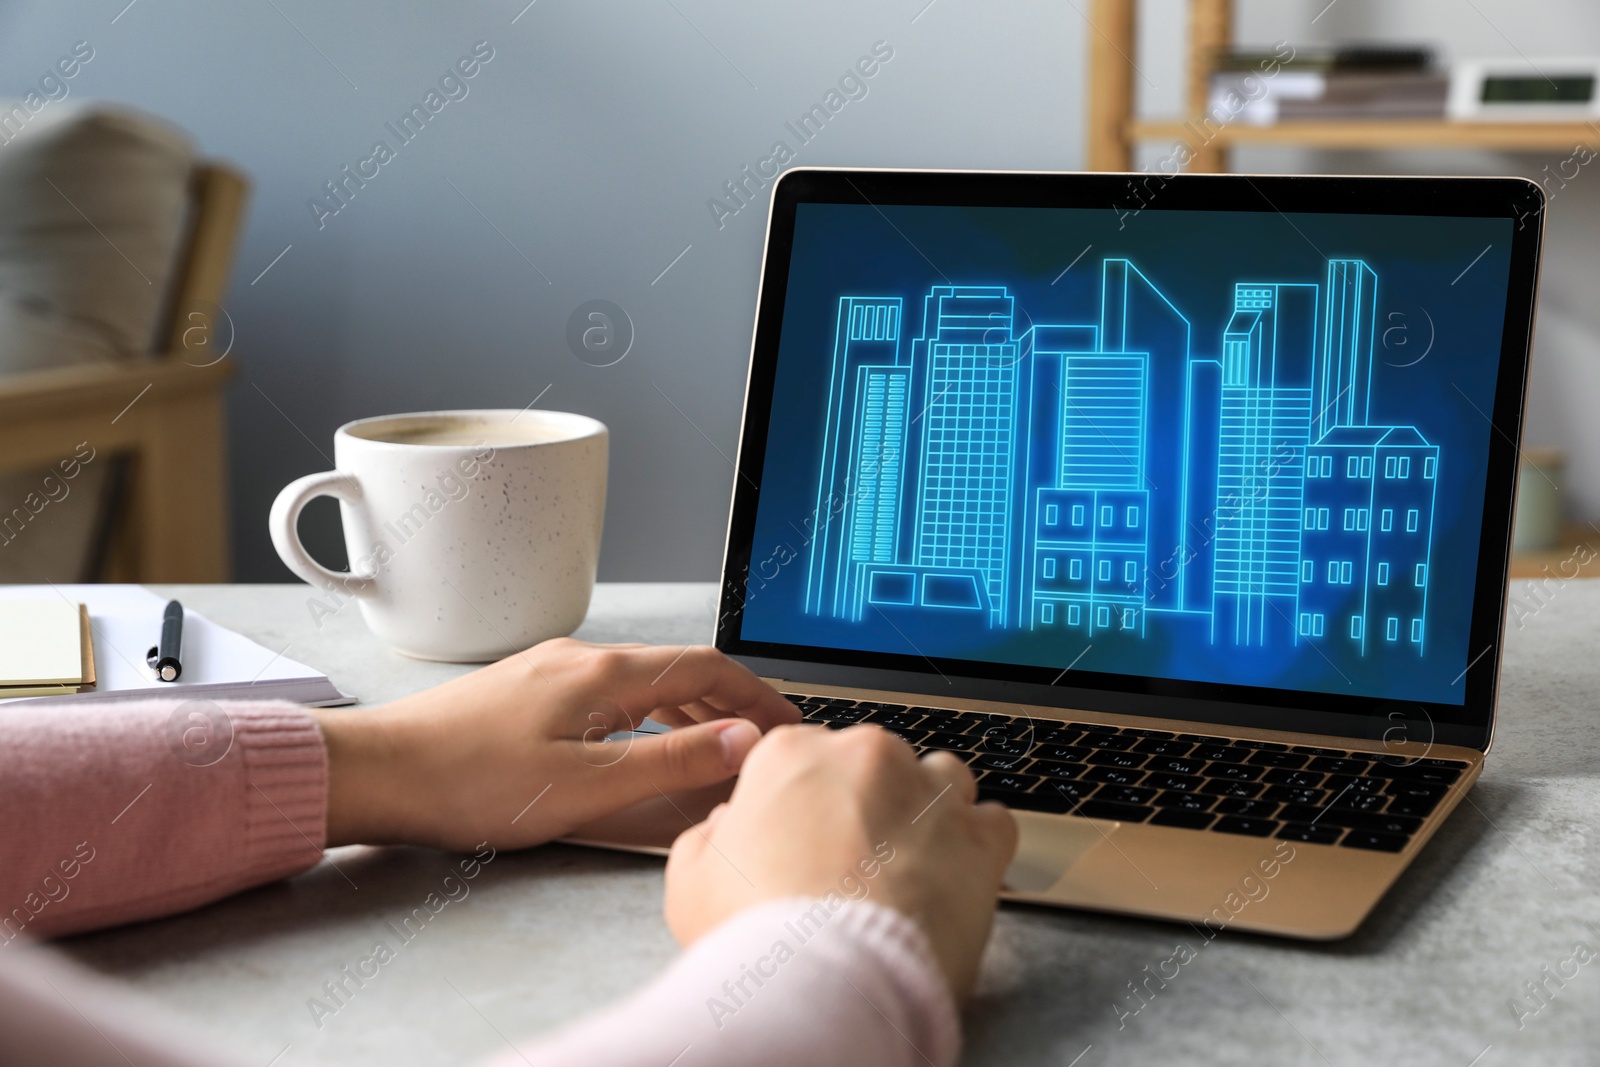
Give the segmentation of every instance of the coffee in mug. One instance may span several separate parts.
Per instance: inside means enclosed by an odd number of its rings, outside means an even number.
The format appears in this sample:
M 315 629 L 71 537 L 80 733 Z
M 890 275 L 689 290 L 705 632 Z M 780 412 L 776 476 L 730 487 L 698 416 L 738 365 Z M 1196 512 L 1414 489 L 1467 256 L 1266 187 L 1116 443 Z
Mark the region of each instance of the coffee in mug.
M 481 663 L 577 629 L 587 612 L 598 563 L 607 479 L 608 431 L 602 423 L 582 415 L 547 411 L 480 410 L 404 414 L 359 420 L 342 426 L 335 434 L 335 471 L 306 476 L 287 485 L 274 502 L 269 521 L 273 543 L 289 570 L 329 594 L 319 609 L 330 614 L 353 598 L 373 633 L 405 655 L 432 660 Z M 310 558 L 295 529 L 304 505 L 320 494 L 338 498 L 351 571 L 341 574 Z

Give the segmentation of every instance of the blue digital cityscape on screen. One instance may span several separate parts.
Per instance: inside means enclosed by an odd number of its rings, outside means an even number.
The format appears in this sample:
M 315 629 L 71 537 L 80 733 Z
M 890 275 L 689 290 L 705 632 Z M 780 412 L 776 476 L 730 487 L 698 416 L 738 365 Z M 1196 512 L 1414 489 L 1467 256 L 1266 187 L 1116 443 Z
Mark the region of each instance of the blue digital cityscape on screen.
M 1460 704 L 1509 257 L 1507 220 L 1148 211 L 1129 221 L 1111 210 L 803 205 L 799 207 L 742 634 L 750 640 Z

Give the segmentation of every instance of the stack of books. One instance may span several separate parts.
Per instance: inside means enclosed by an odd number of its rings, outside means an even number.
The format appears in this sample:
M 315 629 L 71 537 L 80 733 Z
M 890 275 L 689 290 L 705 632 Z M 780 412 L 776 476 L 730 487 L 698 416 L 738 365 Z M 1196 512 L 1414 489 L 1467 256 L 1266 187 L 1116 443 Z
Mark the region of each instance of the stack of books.
M 1299 49 L 1286 56 L 1275 51 L 1233 50 L 1220 57 L 1211 82 L 1209 118 L 1216 123 L 1242 122 L 1258 125 L 1314 120 L 1406 119 L 1444 118 L 1449 91 L 1449 74 L 1436 68 L 1432 49 L 1420 46 L 1345 45 L 1321 50 Z

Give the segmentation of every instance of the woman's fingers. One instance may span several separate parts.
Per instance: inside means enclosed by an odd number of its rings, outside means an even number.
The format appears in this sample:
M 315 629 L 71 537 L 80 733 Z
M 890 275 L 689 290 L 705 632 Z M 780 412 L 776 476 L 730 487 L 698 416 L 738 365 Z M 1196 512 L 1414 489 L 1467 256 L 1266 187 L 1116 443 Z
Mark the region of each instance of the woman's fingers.
M 949 788 L 949 796 L 945 798 L 970 805 L 976 797 L 976 780 L 967 766 L 951 752 L 936 751 L 922 758 L 920 762 L 926 773 L 935 780 L 941 790 Z
M 630 711 L 646 715 L 659 708 L 701 706 L 721 717 L 736 715 L 749 719 L 765 730 L 780 724 L 799 721 L 799 709 L 746 668 L 709 646 L 671 646 L 605 650 L 597 681 L 612 699 Z
M 1001 875 L 1010 863 L 1016 851 L 1020 830 L 1012 813 L 1000 803 L 993 801 L 985 801 L 974 805 L 975 817 L 983 831 L 982 838 L 989 848 L 991 857 Z

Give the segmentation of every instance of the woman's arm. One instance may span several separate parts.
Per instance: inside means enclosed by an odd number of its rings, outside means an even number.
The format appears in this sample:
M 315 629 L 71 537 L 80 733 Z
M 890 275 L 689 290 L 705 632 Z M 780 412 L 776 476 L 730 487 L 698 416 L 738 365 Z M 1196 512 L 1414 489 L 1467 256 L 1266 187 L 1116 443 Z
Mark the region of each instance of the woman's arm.
M 665 908 L 670 927 L 691 950 L 638 994 L 546 1041 L 521 1048 L 495 1065 L 630 1067 L 841 1064 L 946 1067 L 959 1057 L 959 1025 L 954 1004 L 971 990 L 992 920 L 1001 877 L 1015 848 L 1018 830 L 1010 814 L 996 803 L 975 804 L 975 781 L 966 767 L 947 752 L 918 760 L 908 746 L 879 728 L 864 725 L 836 732 L 816 727 L 780 727 L 752 752 L 730 800 L 678 839 L 668 860 Z
M 973 776 L 949 753 L 918 761 L 907 745 L 876 727 L 793 727 L 798 711 L 751 673 L 712 650 L 603 646 L 558 640 L 381 709 L 311 713 L 288 706 L 169 701 L 117 706 L 59 703 L 12 706 L 0 718 L 0 811 L 5 815 L 0 891 L 25 903 L 6 935 L 58 933 L 167 914 L 312 865 L 325 843 L 405 841 L 448 847 L 535 845 L 657 792 L 709 785 L 746 769 L 730 800 L 675 843 L 667 874 L 667 921 L 690 950 L 672 969 L 621 1006 L 525 1050 L 517 1059 L 538 1065 L 655 1063 L 661 1051 L 710 1067 L 747 1063 L 952 1063 L 960 1043 L 954 1002 L 970 990 L 1017 830 L 1003 807 L 974 803 Z M 0 1018 L 24 1009 L 30 966 L 0 958 Z M 648 715 L 680 727 L 671 733 L 610 747 L 602 739 Z
M 707 934 L 645 988 L 548 1039 L 526 1043 L 495 1061 L 492 1067 L 662 1067 L 676 1063 L 676 1067 L 804 1067 L 860 1064 L 875 1067 L 948 1067 L 956 1062 L 960 1051 L 960 1024 L 950 989 L 922 931 L 900 911 L 870 902 L 797 897 L 778 899 L 745 910 Z
M 798 710 L 746 669 L 707 647 L 598 646 L 564 639 L 553 641 L 385 707 L 314 712 L 281 703 L 225 703 L 181 698 L 123 703 L 52 701 L 7 705 L 0 713 L 0 932 L 0 944 L 25 934 L 45 937 L 171 914 L 304 870 L 317 862 L 325 846 L 400 842 L 458 848 L 533 846 L 652 795 L 714 784 L 733 776 L 765 728 L 798 720 Z M 604 744 L 605 735 L 637 725 L 647 715 L 681 728 L 622 746 Z
M 208 702 L 167 700 L 109 704 L 23 703 L 0 708 L 0 812 L 4 822 L 0 856 L 0 943 L 22 936 L 46 937 L 159 916 L 199 906 L 249 887 L 302 871 L 318 862 L 324 844 L 328 761 L 321 736 L 311 715 L 296 706 L 267 703 L 219 705 Z

